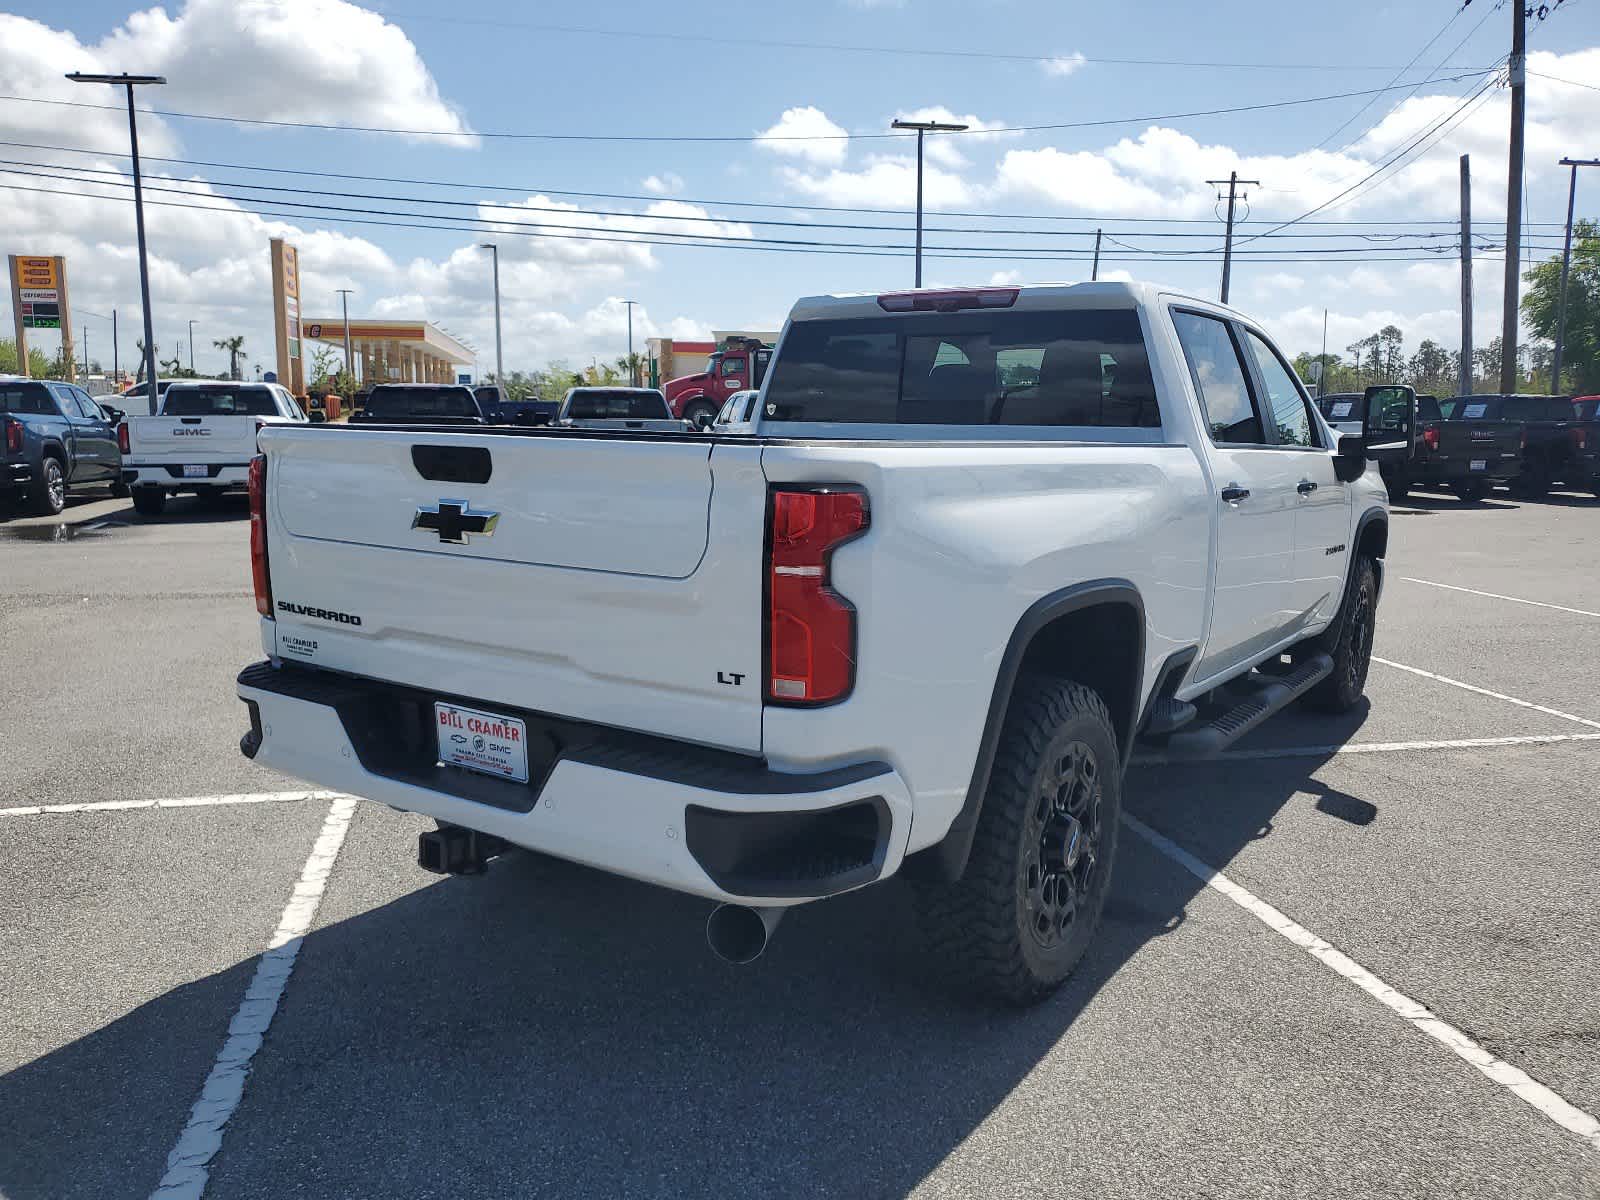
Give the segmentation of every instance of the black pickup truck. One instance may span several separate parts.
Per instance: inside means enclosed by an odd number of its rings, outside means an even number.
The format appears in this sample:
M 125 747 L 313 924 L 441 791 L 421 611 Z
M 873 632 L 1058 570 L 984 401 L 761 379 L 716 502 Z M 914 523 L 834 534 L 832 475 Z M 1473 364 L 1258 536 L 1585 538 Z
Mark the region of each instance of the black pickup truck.
M 1418 395 L 1407 385 L 1386 385 L 1369 388 L 1352 412 L 1359 421 L 1360 403 L 1373 406 L 1371 426 L 1388 444 L 1376 457 L 1392 503 L 1402 502 L 1413 488 L 1448 488 L 1466 503 L 1484 499 L 1494 485 L 1514 478 L 1522 467 L 1520 452 L 1521 427 L 1514 422 L 1491 419 L 1449 420 L 1442 404 L 1430 395 Z M 1324 414 L 1336 428 L 1351 418 L 1352 410 L 1344 408 L 1345 399 L 1330 397 L 1330 412 Z
M 366 396 L 361 411 L 350 416 L 350 423 L 409 423 L 482 425 L 489 423 L 472 389 L 462 385 L 385 384 L 374 386 Z
M 1522 394 L 1485 394 L 1450 398 L 1441 404 L 1448 424 L 1496 421 L 1520 426 L 1521 448 L 1520 472 L 1510 482 L 1511 491 L 1520 497 L 1536 499 L 1547 494 L 1556 483 L 1578 490 L 1592 490 L 1600 481 L 1597 466 L 1600 447 L 1595 445 L 1593 427 L 1578 421 L 1572 401 L 1566 397 Z

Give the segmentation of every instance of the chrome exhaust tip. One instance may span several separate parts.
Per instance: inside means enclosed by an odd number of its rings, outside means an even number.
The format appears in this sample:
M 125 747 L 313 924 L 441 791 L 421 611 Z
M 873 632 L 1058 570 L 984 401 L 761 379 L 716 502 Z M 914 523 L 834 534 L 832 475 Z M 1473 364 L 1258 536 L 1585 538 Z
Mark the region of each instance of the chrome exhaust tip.
M 721 904 L 707 917 L 706 938 L 711 950 L 725 962 L 740 965 L 752 962 L 762 954 L 786 909 L 779 907 L 754 907 L 732 904 Z

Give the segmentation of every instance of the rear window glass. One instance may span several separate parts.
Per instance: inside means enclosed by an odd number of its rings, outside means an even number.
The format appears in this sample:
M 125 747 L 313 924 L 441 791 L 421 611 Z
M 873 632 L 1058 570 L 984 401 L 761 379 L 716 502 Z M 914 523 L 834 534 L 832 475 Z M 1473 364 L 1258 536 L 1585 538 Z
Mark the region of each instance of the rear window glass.
M 464 388 L 417 388 L 391 386 L 371 391 L 364 408 L 368 415 L 379 417 L 410 415 L 415 416 L 476 417 L 480 415 L 477 403 L 471 392 Z
M 202 389 L 175 385 L 167 391 L 162 407 L 163 416 L 218 416 L 237 415 L 270 416 L 279 415 L 272 391 L 264 386 L 242 385 L 235 387 L 210 387 Z
M 988 312 L 795 322 L 789 330 L 765 388 L 768 422 L 1057 426 L 1160 427 L 1160 415 L 1141 329 L 1134 310 L 1069 310 L 1046 312 Z
M 1417 395 L 1418 419 L 1432 421 L 1443 419 L 1440 404 L 1436 397 L 1429 395 Z
M 638 391 L 623 389 L 585 389 L 572 392 L 567 417 L 577 420 L 635 419 L 653 420 L 670 419 L 671 415 L 662 393 L 655 391 Z
M 1592 421 L 1600 418 L 1600 399 L 1584 399 L 1574 401 L 1574 410 L 1579 420 Z
M 1489 408 L 1489 402 L 1468 399 L 1464 399 L 1455 406 L 1454 418 L 1468 420 L 1485 418 Z
M 1501 414 L 1503 419 L 1521 421 L 1564 421 L 1572 419 L 1571 405 L 1560 397 L 1508 396 L 1502 401 Z
M 57 407 L 42 384 L 0 384 L 0 412 L 27 414 L 58 415 Z

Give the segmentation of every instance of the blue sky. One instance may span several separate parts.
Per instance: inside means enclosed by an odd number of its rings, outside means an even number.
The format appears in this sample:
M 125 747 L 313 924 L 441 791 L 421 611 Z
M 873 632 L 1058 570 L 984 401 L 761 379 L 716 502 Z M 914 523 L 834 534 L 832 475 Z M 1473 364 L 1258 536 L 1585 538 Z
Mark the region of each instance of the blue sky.
M 1384 86 L 1443 29 L 1402 80 L 1419 90 L 1224 115 L 943 139 L 928 161 L 929 223 L 989 232 L 929 234 L 929 241 L 983 247 L 981 259 L 927 261 L 930 283 L 1086 278 L 1087 262 L 1034 262 L 1000 247 L 1087 249 L 1087 239 L 1047 235 L 1105 227 L 1125 245 L 1201 250 L 1200 260 L 1121 261 L 1132 253 L 1108 244 L 1105 268 L 1212 294 L 1221 227 L 1204 181 L 1237 166 L 1263 183 L 1250 191 L 1250 218 L 1289 219 L 1332 197 L 1451 114 L 1482 80 L 1436 78 L 1495 64 L 1508 49 L 1510 14 L 1486 0 L 1344 5 L 1175 4 L 1072 5 L 1015 0 L 823 0 L 762 10 L 717 3 L 542 5 L 463 0 L 444 11 L 413 0 L 360 7 L 337 0 L 189 0 L 156 13 L 100 0 L 14 6 L 0 24 L 0 93 L 102 101 L 58 80 L 71 68 L 165 70 L 173 81 L 150 105 L 191 112 L 453 132 L 722 137 L 718 142 L 555 141 L 385 135 L 147 117 L 142 127 L 152 153 L 230 165 L 150 164 L 187 191 L 253 198 L 205 201 L 211 208 L 270 208 L 268 194 L 239 188 L 245 182 L 402 196 L 401 202 L 300 196 L 308 202 L 435 212 L 419 196 L 528 206 L 532 219 L 594 228 L 607 242 L 337 223 L 309 209 L 289 218 L 168 210 L 152 220 L 158 343 L 166 350 L 191 316 L 199 321 L 199 358 L 219 358 L 206 335 L 242 332 L 263 361 L 270 341 L 265 236 L 284 231 L 302 246 L 306 312 L 335 309 L 335 287 L 354 287 L 353 312 L 433 318 L 468 337 L 493 359 L 487 264 L 472 245 L 490 235 L 501 241 L 508 368 L 621 353 L 623 297 L 640 300 L 640 330 L 684 335 L 717 327 L 775 327 L 799 294 L 909 286 L 911 258 L 643 245 L 629 239 L 667 228 L 745 237 L 906 243 L 905 217 L 727 207 L 727 200 L 801 206 L 910 207 L 909 142 L 885 138 L 755 143 L 761 132 L 880 134 L 895 114 L 933 109 L 1007 128 L 1256 105 Z M 1301 225 L 1293 231 L 1337 236 L 1256 243 L 1236 262 L 1234 299 L 1296 349 L 1313 349 L 1328 306 L 1332 350 L 1392 320 L 1409 333 L 1456 344 L 1453 258 L 1420 250 L 1328 263 L 1304 251 L 1348 244 L 1354 231 L 1414 233 L 1400 245 L 1444 247 L 1449 226 Z M 1548 78 L 1600 82 L 1600 6 L 1567 0 L 1530 37 L 1529 221 L 1559 222 L 1566 198 L 1560 153 L 1594 155 L 1600 92 Z M 1504 204 L 1505 93 L 1495 87 L 1393 169 L 1317 217 L 1375 222 L 1454 220 L 1456 155 L 1472 153 L 1479 234 L 1498 244 Z M 0 217 L 10 251 L 69 253 L 77 304 L 87 312 L 137 312 L 126 203 L 13 192 Z M 0 100 L 0 139 L 108 152 L 126 144 L 114 113 Z M 250 166 L 495 186 L 476 189 L 251 174 Z M 1043 57 L 1057 61 L 801 49 L 783 41 Z M 1500 265 L 1484 262 L 1478 278 L 1480 340 L 1497 324 Z M 122 160 L 14 147 L 9 159 L 121 171 Z M 755 219 L 883 225 L 858 231 L 751 225 Z M 11 176 L 13 182 L 107 196 L 110 188 Z M 1028 215 L 1014 223 L 944 216 L 947 211 Z M 555 189 L 641 196 L 607 201 L 555 195 Z M 1553 225 L 1532 225 L 1536 254 L 1553 241 Z M 1114 58 L 1257 66 L 1127 64 Z M 90 342 L 110 336 L 88 316 Z

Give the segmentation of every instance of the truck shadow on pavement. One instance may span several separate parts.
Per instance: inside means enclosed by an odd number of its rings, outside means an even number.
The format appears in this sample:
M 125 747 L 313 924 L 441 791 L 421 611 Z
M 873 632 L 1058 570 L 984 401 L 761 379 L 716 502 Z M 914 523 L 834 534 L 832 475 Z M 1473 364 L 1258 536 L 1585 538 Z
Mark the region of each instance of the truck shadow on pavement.
M 1051 1001 L 1027 1011 L 992 1009 L 954 999 L 921 957 L 911 889 L 898 881 L 800 910 L 785 920 L 766 956 L 744 969 L 717 962 L 702 942 L 706 903 L 529 853 L 507 857 L 481 879 L 373 878 L 370 863 L 409 853 L 421 823 L 363 804 L 329 888 L 324 927 L 310 935 L 212 1171 L 210 1197 L 576 1196 L 904 1197 L 951 1155 L 1067 1035 L 1089 1006 L 1125 1003 L 1099 995 L 1132 958 L 1182 925 L 1201 883 L 1123 826 L 1114 887 L 1097 941 L 1072 981 Z M 0 1077 L 0 1193 L 14 1200 L 148 1195 L 255 966 L 252 961 L 169 992 L 93 1033 Z M 1299 758 L 1180 768 L 1134 766 L 1129 773 L 1129 810 L 1218 867 L 1271 829 L 1282 807 L 1324 794 L 1307 780 L 1322 759 Z M 364 891 L 416 888 L 362 911 Z M 1133 985 L 1137 994 L 1186 985 L 1160 976 Z

